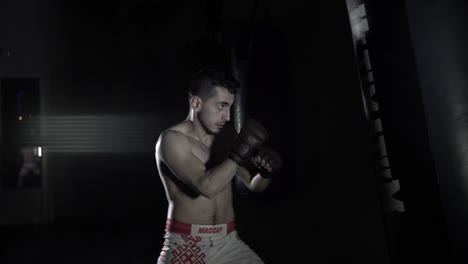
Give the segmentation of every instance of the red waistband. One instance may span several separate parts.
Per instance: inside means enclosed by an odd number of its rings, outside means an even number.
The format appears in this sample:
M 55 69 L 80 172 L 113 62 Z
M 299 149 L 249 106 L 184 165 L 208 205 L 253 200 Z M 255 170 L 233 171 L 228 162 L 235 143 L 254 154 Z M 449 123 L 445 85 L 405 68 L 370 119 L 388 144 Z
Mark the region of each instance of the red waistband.
M 179 222 L 169 219 L 167 219 L 166 222 L 166 229 L 171 232 L 187 235 L 191 235 L 192 233 L 192 227 L 195 226 L 211 226 L 209 225 L 202 225 L 185 223 Z M 227 227 L 227 234 L 228 234 L 235 230 L 235 223 L 233 220 L 232 222 L 226 223 Z

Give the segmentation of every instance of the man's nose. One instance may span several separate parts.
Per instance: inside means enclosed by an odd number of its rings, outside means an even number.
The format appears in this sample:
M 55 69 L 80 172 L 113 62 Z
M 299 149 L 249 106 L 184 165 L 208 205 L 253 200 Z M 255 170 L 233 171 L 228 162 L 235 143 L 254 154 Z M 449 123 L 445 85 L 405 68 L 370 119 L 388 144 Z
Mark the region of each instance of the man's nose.
M 226 111 L 224 115 L 224 120 L 226 121 L 230 121 L 230 111 Z

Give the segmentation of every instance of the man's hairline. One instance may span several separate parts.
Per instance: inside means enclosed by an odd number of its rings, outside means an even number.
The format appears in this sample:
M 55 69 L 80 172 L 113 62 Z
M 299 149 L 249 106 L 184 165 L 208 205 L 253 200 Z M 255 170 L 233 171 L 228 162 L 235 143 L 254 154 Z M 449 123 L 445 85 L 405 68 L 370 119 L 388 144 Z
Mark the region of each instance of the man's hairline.
M 224 89 L 226 90 L 231 94 L 235 96 L 237 94 L 231 90 L 234 90 L 225 86 L 219 85 L 213 85 L 212 93 L 211 91 L 209 94 L 213 94 L 212 95 L 205 98 L 205 100 L 203 97 L 199 95 L 190 95 L 189 100 L 193 97 L 196 96 L 205 101 L 216 96 L 219 92 L 217 89 L 218 88 Z

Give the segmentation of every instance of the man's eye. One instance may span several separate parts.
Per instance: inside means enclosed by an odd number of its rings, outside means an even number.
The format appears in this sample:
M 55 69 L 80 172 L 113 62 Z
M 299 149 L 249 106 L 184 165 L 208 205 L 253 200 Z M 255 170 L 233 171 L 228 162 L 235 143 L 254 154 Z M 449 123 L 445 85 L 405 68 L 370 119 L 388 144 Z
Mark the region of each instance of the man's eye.
M 224 109 L 225 105 L 218 105 L 218 107 L 220 110 Z

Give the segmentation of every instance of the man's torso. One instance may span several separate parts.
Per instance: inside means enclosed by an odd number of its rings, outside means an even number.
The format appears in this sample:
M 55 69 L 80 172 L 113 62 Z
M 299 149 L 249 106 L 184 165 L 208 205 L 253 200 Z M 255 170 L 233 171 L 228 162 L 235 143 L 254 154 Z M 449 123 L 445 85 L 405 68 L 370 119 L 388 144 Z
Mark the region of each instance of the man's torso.
M 234 220 L 234 213 L 232 203 L 232 187 L 230 183 L 224 190 L 214 197 L 210 199 L 197 193 L 186 185 L 168 169 L 164 169 L 165 165 L 163 161 L 157 160 L 158 164 L 160 175 L 164 185 L 169 204 L 168 218 L 181 222 L 212 225 L 213 224 L 227 223 Z M 184 122 L 168 129 L 180 132 L 188 138 L 190 143 L 187 147 L 187 151 L 191 151 L 203 164 L 207 163 L 210 157 L 210 144 L 205 144 L 187 134 L 187 126 Z

